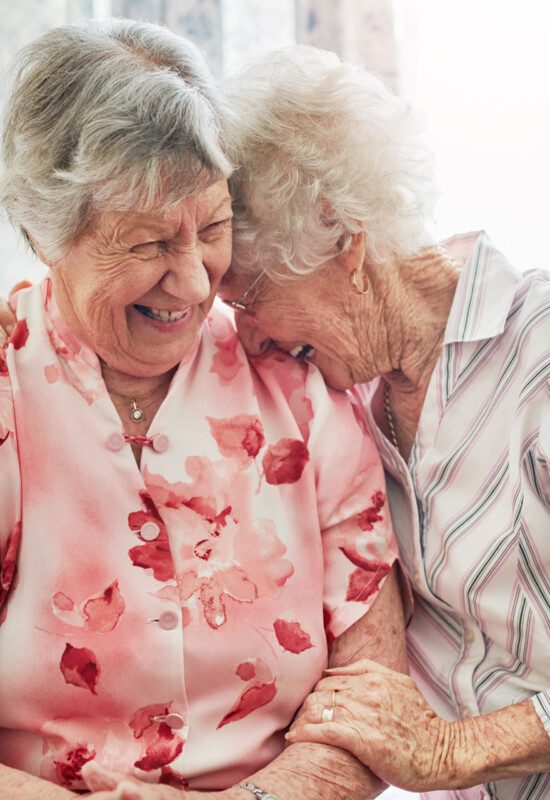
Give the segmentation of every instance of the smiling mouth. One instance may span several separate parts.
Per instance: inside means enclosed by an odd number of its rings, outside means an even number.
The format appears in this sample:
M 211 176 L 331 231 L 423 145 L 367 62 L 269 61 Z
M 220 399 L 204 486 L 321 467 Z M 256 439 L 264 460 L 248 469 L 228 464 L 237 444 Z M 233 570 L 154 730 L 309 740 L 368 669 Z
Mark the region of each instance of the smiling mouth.
M 312 357 L 315 353 L 315 349 L 311 345 L 307 344 L 297 346 L 289 351 L 290 355 L 300 360 L 307 360 Z
M 180 320 L 188 314 L 190 310 L 189 308 L 182 311 L 171 311 L 155 309 L 142 305 L 134 304 L 135 309 L 144 316 L 150 319 L 164 323 L 172 323 Z

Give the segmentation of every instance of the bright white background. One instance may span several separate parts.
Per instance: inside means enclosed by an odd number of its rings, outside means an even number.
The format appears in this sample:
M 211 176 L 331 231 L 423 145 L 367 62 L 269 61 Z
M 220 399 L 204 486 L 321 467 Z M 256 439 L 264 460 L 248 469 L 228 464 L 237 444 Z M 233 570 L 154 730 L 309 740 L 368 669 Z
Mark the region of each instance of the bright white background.
M 394 0 L 401 67 L 401 93 L 426 112 L 430 125 L 430 138 L 437 157 L 439 185 L 442 191 L 434 229 L 439 239 L 461 230 L 485 228 L 494 241 L 518 267 L 550 266 L 550 249 L 548 244 L 550 169 L 550 9 L 549 0 Z

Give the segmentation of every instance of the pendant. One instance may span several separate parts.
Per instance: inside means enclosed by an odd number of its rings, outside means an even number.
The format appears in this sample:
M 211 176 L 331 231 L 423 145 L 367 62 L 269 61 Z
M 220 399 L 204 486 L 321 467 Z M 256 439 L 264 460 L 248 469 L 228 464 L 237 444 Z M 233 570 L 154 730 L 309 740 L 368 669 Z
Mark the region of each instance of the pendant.
M 143 412 L 139 408 L 135 399 L 131 401 L 131 417 L 134 422 L 141 422 L 144 417 Z

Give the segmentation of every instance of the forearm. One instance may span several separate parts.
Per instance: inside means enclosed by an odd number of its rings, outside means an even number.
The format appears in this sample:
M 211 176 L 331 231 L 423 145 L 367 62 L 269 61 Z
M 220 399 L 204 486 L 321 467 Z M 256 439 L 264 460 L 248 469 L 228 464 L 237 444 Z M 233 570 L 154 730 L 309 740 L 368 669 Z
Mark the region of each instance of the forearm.
M 0 765 L 0 799 L 5 800 L 68 800 L 76 797 L 73 793 L 59 786 L 21 771 Z
M 399 565 L 395 563 L 388 575 L 378 597 L 368 612 L 344 634 L 336 639 L 331 648 L 329 663 L 330 667 L 347 665 L 365 658 L 375 661 L 391 669 L 408 674 L 408 666 L 403 608 L 400 588 Z
M 448 788 L 468 787 L 486 782 L 538 773 L 550 772 L 550 739 L 531 701 L 527 700 L 489 714 L 451 723 L 448 749 L 449 761 L 445 769 L 449 777 Z

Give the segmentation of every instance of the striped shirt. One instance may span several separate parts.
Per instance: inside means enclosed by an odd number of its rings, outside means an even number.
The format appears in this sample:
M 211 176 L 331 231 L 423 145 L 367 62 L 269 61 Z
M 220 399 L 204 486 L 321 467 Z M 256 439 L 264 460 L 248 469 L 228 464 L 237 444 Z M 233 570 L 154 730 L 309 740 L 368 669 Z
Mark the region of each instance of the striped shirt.
M 415 594 L 415 611 L 407 633 L 412 674 L 434 709 L 447 720 L 485 714 L 530 697 L 546 730 L 550 733 L 550 273 L 541 270 L 518 273 L 483 233 L 455 237 L 444 244 L 451 253 L 470 250 L 453 301 L 441 353 L 430 382 L 408 466 L 377 429 L 367 403 L 372 386 L 358 389 L 385 464 L 394 527 Z M 429 798 L 532 800 L 550 797 L 550 773 L 496 782 L 457 792 L 435 792 Z

